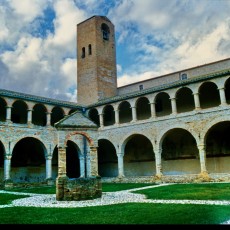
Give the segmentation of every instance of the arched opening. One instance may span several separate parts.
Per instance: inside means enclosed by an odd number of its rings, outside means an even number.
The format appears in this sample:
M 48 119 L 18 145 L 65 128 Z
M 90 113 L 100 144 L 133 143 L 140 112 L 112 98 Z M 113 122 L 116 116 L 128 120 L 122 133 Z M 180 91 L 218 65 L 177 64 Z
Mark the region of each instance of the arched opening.
M 54 107 L 52 110 L 51 117 L 51 125 L 54 126 L 54 124 L 64 118 L 64 112 L 62 108 L 58 107 Z
M 227 104 L 230 104 L 230 79 L 229 77 L 225 83 L 225 93 Z
M 195 106 L 193 94 L 192 90 L 186 87 L 182 87 L 184 88 L 179 89 L 176 94 L 176 96 L 177 112 L 179 113 L 191 111 L 195 109 Z
M 40 141 L 34 138 L 30 137 L 27 137 L 22 139 L 18 142 L 17 143 L 13 149 L 12 160 L 11 159 L 12 169 L 12 179 L 16 182 L 41 182 L 45 180 L 46 176 L 45 163 L 46 163 L 45 159 L 46 151 L 44 144 Z
M 125 154 L 124 155 L 124 172 L 125 176 L 145 176 L 154 175 L 155 173 L 155 157 L 152 144 L 148 138 L 143 135 L 139 134 L 137 134 L 130 136 L 126 141 L 126 142 L 124 150 Z
M 206 139 L 206 146 L 207 168 L 208 172 L 213 173 L 224 173 L 229 172 L 230 168 L 230 135 L 229 137 L 230 129 L 230 121 L 224 121 L 226 122 L 221 122 L 215 125 L 207 132 Z
M 47 111 L 44 105 L 40 104 L 36 104 L 33 109 L 32 116 L 32 123 L 35 125 L 42 126 L 46 126 L 47 120 L 46 111 L 47 113 Z
M 107 24 L 103 23 L 102 22 L 101 28 L 103 40 L 109 40 L 109 36 L 110 32 L 109 27 Z
M 92 110 L 91 108 L 88 114 L 88 117 L 96 124 L 99 126 L 100 126 L 99 115 L 97 109 L 93 108 Z
M 168 115 L 172 113 L 170 98 L 168 94 L 164 92 L 162 92 L 158 94 L 157 95 L 155 99 L 156 116 L 158 117 L 163 116 L 164 116 Z
M 2 98 L 0 96 L 0 121 L 4 121 L 2 122 L 6 121 L 6 105 L 7 107 L 6 101 Z
M 104 126 L 108 126 L 116 124 L 115 123 L 115 116 L 114 109 L 112 105 L 106 105 L 104 108 L 103 112 Z
M 68 114 L 69 115 L 70 115 L 78 110 L 76 109 L 71 109 Z
M 28 108 L 25 102 L 23 101 L 18 100 L 13 103 L 12 109 L 11 120 L 13 123 L 26 124 L 27 122 L 27 110 Z
M 4 146 L 0 140 L 0 183 L 3 182 L 4 178 L 4 158 L 5 150 Z
M 168 131 L 165 135 L 162 144 L 162 163 L 163 173 L 167 175 L 176 175 L 185 174 L 200 173 L 200 164 L 198 158 L 199 154 L 195 138 L 191 134 L 191 133 L 186 130 L 180 128 L 176 128 Z
M 66 156 L 66 166 L 67 176 L 70 178 L 79 178 L 80 176 L 80 170 L 79 153 L 80 151 L 77 145 L 73 142 L 69 140 L 67 141 Z
M 199 91 L 200 105 L 202 109 L 204 109 L 212 107 L 219 106 L 220 104 L 220 98 L 218 89 L 216 84 L 212 82 L 205 82 L 200 86 Z
M 129 102 L 125 101 L 123 101 L 119 106 L 119 123 L 126 123 L 132 121 L 132 112 L 131 107 Z
M 105 139 L 102 139 L 98 141 L 98 171 L 100 176 L 103 177 L 114 177 L 118 176 L 118 163 L 116 152 L 116 150 L 113 144 L 109 141 Z
M 136 103 L 137 118 L 138 120 L 142 120 L 147 119 L 151 117 L 151 110 L 150 106 L 149 101 L 146 97 L 142 97 L 138 99 Z
M 52 174 L 53 178 L 57 178 L 58 176 L 58 148 L 56 145 L 53 151 L 52 160 Z

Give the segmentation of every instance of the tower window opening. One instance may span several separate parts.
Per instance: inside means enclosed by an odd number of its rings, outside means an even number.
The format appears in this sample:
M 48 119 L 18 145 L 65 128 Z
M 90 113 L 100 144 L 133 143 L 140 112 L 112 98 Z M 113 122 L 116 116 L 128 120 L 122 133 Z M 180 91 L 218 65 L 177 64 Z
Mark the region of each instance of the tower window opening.
M 144 86 L 143 85 L 139 85 L 139 89 L 140 91 L 144 89 Z
M 85 47 L 82 48 L 82 53 L 81 57 L 84 58 L 85 58 Z
M 88 46 L 88 54 L 91 55 L 92 55 L 92 47 L 90 43 Z
M 108 25 L 107 26 L 104 22 L 101 26 L 102 36 L 104 40 L 109 40 L 109 36 L 110 32 Z

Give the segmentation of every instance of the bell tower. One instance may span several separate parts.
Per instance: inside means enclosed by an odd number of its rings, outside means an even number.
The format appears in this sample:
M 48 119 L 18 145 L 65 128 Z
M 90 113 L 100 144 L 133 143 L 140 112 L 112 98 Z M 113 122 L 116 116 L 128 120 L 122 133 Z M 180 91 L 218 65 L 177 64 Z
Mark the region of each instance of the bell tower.
M 77 25 L 77 103 L 84 105 L 89 105 L 97 102 L 103 99 L 110 97 L 116 96 L 117 92 L 117 81 L 116 58 L 115 36 L 114 31 L 114 26 L 108 18 L 104 16 L 94 16 L 78 24 Z

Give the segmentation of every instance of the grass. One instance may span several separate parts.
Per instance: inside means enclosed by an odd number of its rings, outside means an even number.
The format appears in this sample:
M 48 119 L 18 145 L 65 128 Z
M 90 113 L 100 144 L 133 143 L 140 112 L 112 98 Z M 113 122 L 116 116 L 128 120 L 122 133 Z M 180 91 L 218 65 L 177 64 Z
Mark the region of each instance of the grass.
M 138 191 L 135 191 L 135 193 L 145 194 L 148 199 L 170 199 L 183 200 L 187 199 L 192 200 L 230 200 L 230 183 L 213 183 L 209 184 L 176 184 L 165 187 L 164 186 L 155 188 L 153 189 L 146 189 Z
M 162 204 L 140 203 L 126 203 L 93 207 L 75 208 L 46 208 L 24 207 L 10 207 L 1 209 L 0 224 L 86 224 L 90 225 L 97 224 L 135 225 L 162 224 L 166 225 L 171 224 L 183 225 L 192 224 L 220 224 L 230 219 L 230 206 L 211 205 L 177 204 Z M 155 199 L 189 199 L 230 200 L 229 192 L 230 190 L 230 183 L 211 183 L 209 184 L 177 184 L 159 187 L 151 189 L 149 188 L 134 192 L 145 194 L 148 198 Z M 136 183 L 128 184 L 116 184 L 104 183 L 102 186 L 103 192 L 120 191 L 154 184 L 140 184 Z M 23 192 L 44 193 L 55 194 L 55 187 L 40 187 L 38 188 L 29 188 L 19 189 Z M 9 202 L 13 199 L 21 198 L 22 196 L 6 194 L 0 194 L 1 201 Z
M 20 198 L 30 197 L 27 195 L 22 195 L 6 194 L 0 194 L 1 199 L 0 200 L 0 205 L 4 205 L 11 204 L 12 201 L 16 199 L 22 199 Z

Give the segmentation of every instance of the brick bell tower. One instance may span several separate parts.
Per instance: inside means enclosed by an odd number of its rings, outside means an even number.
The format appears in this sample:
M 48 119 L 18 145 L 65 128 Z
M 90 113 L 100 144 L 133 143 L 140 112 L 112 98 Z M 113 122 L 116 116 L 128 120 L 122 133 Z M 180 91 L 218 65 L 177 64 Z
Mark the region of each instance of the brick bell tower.
M 97 102 L 105 98 L 112 97 L 117 94 L 117 81 L 116 58 L 115 37 L 114 30 L 114 26 L 108 18 L 104 16 L 94 16 L 78 24 L 77 25 L 77 91 L 77 103 L 84 105 L 89 105 Z

